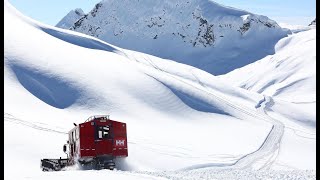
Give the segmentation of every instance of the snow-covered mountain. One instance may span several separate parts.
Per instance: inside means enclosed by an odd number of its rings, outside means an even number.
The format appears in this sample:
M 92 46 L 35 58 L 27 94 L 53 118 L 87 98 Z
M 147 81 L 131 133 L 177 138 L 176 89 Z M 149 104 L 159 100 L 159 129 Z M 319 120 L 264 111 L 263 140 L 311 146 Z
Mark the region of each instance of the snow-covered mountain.
M 225 73 L 253 62 L 269 54 L 274 54 L 274 44 L 281 38 L 285 37 L 290 31 L 280 28 L 278 24 L 274 21 L 265 16 L 253 14 L 249 12 L 233 8 L 220 5 L 210 0 L 155 0 L 151 1 L 147 0 L 125 0 L 121 1 L 105 0 L 97 4 L 91 11 L 76 22 L 70 29 L 79 32 L 99 38 L 117 46 L 150 54 L 163 58 L 169 59 L 196 67 L 216 75 Z
M 85 14 L 82 9 L 78 8 L 74 10 L 72 10 L 62 19 L 58 22 L 56 26 L 61 28 L 68 29 L 72 27 L 76 21 L 77 21 L 82 17 L 85 15 Z
M 300 112 L 309 107 L 309 103 L 298 103 L 300 108 L 291 108 L 294 102 L 283 102 L 278 96 L 270 96 L 234 86 L 226 80 L 191 66 L 160 58 L 150 55 L 121 48 L 87 35 L 46 25 L 33 20 L 21 14 L 5 0 L 4 5 L 4 156 L 4 179 L 58 179 L 62 180 L 73 179 L 88 179 L 93 177 L 101 179 L 282 179 L 315 179 L 316 158 L 316 130 L 315 123 L 305 123 L 308 121 L 315 122 L 315 116 L 306 116 Z M 79 171 L 75 166 L 59 172 L 42 172 L 39 166 L 40 159 L 66 157 L 61 148 L 67 139 L 66 132 L 74 127 L 72 123 L 82 123 L 87 117 L 98 114 L 110 114 L 112 119 L 127 123 L 129 156 L 124 160 L 117 160 L 117 171 L 102 170 Z M 299 51 L 298 59 L 303 60 L 303 52 L 311 53 L 310 57 L 315 56 L 313 40 L 314 31 L 310 33 L 291 37 L 292 42 L 298 41 L 305 44 L 306 50 Z M 293 43 L 281 43 L 282 50 L 293 48 Z M 305 91 L 300 89 L 301 93 L 312 92 L 312 88 Z M 294 56 L 293 52 L 287 51 L 286 56 Z M 307 37 L 309 41 L 299 41 Z M 313 83 L 312 79 L 303 83 Z M 283 90 L 283 95 L 291 92 Z M 296 74 L 302 72 L 295 69 Z M 276 50 L 280 53 L 278 44 Z M 291 116 L 285 115 L 281 112 L 285 112 Z M 294 115 L 297 119 L 291 119 Z

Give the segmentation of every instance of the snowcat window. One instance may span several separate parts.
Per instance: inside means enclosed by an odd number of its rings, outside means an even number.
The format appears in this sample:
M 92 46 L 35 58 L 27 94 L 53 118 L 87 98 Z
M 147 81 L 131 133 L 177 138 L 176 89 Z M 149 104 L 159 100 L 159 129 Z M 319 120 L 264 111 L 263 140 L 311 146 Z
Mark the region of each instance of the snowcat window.
M 99 126 L 98 129 L 98 139 L 108 139 L 109 137 L 109 130 L 110 130 L 109 126 Z
M 79 129 L 77 129 L 79 128 L 75 129 L 75 140 L 78 140 L 79 138 Z
M 102 130 L 101 132 L 99 129 L 98 134 L 99 139 L 102 139 Z
M 75 131 L 73 132 L 72 133 L 73 137 L 73 141 L 76 141 L 75 135 Z

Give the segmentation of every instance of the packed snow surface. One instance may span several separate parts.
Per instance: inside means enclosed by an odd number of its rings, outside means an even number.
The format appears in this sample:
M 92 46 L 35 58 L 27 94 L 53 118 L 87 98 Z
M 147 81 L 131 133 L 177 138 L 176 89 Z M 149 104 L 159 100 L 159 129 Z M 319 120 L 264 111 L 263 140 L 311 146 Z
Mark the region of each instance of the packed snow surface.
M 232 86 L 223 80 L 197 68 L 145 54 L 120 48 L 86 35 L 42 24 L 22 15 L 6 1 L 4 1 L 4 45 L 4 163 L 5 179 L 80 179 L 97 178 L 122 179 L 240 179 L 271 178 L 275 179 L 298 178 L 315 179 L 315 126 L 303 123 L 296 123 L 279 111 L 288 104 L 278 104 L 272 97 Z M 66 143 L 68 131 L 73 127 L 73 123 L 81 123 L 90 115 L 110 114 L 111 119 L 127 123 L 129 157 L 116 160 L 117 170 L 81 171 L 76 167 L 68 167 L 65 171 L 53 172 L 42 172 L 40 168 L 40 159 L 65 157 L 61 146 Z M 291 154 L 282 153 L 282 143 L 287 150 L 291 148 Z M 291 124 L 292 131 L 286 131 L 286 124 Z M 292 107 L 292 115 L 296 111 Z

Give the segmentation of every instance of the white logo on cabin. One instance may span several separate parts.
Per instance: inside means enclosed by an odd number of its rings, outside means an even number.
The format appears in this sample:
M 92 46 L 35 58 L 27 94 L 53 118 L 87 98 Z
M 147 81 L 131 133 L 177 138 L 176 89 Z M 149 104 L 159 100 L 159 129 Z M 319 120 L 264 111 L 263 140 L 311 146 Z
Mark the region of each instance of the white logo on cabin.
M 116 146 L 124 146 L 125 144 L 125 140 L 116 140 Z

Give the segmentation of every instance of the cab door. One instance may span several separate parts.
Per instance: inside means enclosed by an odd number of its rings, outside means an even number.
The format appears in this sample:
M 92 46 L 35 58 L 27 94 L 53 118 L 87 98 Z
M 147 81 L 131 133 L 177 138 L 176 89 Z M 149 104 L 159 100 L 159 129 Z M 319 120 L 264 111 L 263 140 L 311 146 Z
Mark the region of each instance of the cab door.
M 97 125 L 96 128 L 95 144 L 96 146 L 96 154 L 97 156 L 108 155 L 112 155 L 113 142 L 112 133 L 112 126 L 110 125 Z

